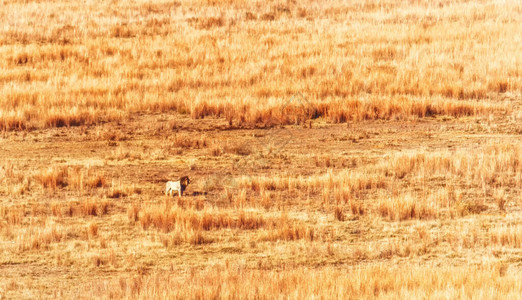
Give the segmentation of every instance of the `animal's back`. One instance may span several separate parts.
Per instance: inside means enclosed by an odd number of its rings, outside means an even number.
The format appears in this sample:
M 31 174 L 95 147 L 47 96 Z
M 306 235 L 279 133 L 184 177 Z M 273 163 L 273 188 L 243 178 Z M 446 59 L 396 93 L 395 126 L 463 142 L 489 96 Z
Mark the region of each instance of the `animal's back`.
M 179 194 L 181 191 L 180 183 L 179 181 L 175 182 L 171 181 L 168 181 L 166 184 L 166 189 L 165 194 L 168 195 L 173 194 L 177 190 Z

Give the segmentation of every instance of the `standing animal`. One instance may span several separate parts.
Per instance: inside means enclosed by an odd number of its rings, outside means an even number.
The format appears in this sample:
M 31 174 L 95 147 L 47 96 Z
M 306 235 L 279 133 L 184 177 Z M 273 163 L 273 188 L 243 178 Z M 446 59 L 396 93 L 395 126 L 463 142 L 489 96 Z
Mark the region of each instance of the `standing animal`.
M 179 179 L 179 181 L 168 181 L 166 184 L 166 188 L 165 193 L 167 196 L 172 195 L 174 195 L 174 192 L 178 192 L 178 196 L 182 196 L 186 188 L 189 184 L 190 180 L 188 176 L 184 176 Z

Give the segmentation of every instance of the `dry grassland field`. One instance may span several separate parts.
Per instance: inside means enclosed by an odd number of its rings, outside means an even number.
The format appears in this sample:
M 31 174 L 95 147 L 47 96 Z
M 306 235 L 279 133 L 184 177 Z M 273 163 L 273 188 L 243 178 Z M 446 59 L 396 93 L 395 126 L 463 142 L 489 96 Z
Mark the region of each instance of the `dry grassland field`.
M 209 299 L 440 299 L 520 299 L 522 292 L 522 3 L 517 0 L 334 0 L 330 1 L 186 0 L 81 1 L 65 0 L 0 0 L 0 299 L 68 298 Z M 182 197 L 165 195 L 166 181 L 177 181 L 183 175 L 191 179 Z

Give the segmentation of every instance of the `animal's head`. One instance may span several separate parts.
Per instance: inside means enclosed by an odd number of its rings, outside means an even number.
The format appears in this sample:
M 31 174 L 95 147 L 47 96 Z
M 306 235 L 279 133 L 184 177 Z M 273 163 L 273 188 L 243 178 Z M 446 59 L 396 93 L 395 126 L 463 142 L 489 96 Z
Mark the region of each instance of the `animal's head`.
M 180 183 L 184 186 L 188 186 L 190 184 L 190 180 L 188 176 L 184 176 L 180 178 Z

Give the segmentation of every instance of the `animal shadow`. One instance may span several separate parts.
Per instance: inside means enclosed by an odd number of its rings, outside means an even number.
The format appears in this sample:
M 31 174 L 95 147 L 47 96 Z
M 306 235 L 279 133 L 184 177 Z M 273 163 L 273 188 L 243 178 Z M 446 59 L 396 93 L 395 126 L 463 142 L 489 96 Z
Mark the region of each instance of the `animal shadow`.
M 197 196 L 206 195 L 209 193 L 207 192 L 195 191 L 190 194 L 193 196 Z

